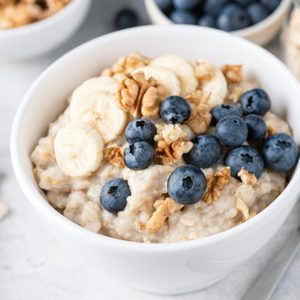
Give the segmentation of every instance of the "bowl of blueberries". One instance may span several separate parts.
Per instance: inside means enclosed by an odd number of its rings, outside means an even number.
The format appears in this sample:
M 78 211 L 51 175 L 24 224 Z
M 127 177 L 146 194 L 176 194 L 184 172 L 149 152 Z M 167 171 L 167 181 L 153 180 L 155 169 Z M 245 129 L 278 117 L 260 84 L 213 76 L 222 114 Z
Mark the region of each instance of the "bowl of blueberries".
M 265 45 L 274 39 L 287 15 L 291 4 L 291 0 L 145 0 L 146 7 L 150 18 L 153 23 L 160 25 L 183 24 L 195 25 L 209 27 L 232 33 L 249 40 L 260 45 Z

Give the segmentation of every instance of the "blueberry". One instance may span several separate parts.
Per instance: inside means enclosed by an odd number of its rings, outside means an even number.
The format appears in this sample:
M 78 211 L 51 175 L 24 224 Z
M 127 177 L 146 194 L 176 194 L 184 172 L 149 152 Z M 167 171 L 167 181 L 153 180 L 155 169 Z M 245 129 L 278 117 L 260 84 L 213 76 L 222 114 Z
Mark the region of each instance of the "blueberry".
M 172 7 L 172 0 L 155 0 L 155 2 L 160 9 L 164 12 L 168 12 Z
M 255 24 L 260 22 L 266 18 L 269 14 L 269 11 L 263 4 L 259 3 L 255 3 L 248 6 L 247 9 L 249 15 L 252 23 Z
M 170 18 L 174 23 L 181 24 L 185 24 L 196 25 L 197 23 L 197 17 L 192 13 L 187 11 L 179 10 L 175 10 L 170 14 Z
M 272 135 L 266 139 L 262 148 L 262 154 L 265 160 L 267 166 L 272 170 L 280 172 L 285 172 L 294 168 L 298 160 L 299 153 L 298 148 L 293 138 L 286 134 L 282 133 L 278 133 Z
M 108 211 L 112 213 L 117 213 L 124 210 L 127 204 L 127 197 L 131 195 L 131 192 L 129 187 L 127 181 L 121 178 L 116 178 L 118 179 L 113 179 L 105 183 L 101 191 L 100 198 L 101 205 Z
M 202 1 L 203 0 L 173 0 L 173 7 L 174 5 L 175 9 L 182 10 L 193 10 L 197 8 L 201 5 Z
M 266 135 L 267 129 L 267 127 L 265 121 L 259 116 L 254 114 L 250 114 L 245 117 L 245 121 L 247 125 L 248 129 L 248 141 L 252 142 L 253 143 L 258 143 L 263 140 Z
M 219 14 L 224 6 L 229 3 L 229 0 L 206 0 L 203 6 L 203 9 L 204 13 L 209 14 L 207 15 L 215 16 Z
M 249 91 L 248 91 L 242 95 L 240 99 L 241 107 L 243 111 L 244 115 L 250 114 L 254 114 L 263 115 L 269 110 L 271 106 L 271 102 L 269 96 L 264 90 L 257 88 Z
M 217 124 L 216 127 L 216 135 L 222 143 L 228 146 L 237 146 L 243 144 L 247 139 L 248 134 L 248 130 L 247 126 L 245 122 L 241 117 L 233 115 L 231 115 L 221 119 Z
M 235 0 L 234 2 L 244 7 L 245 7 L 251 4 L 256 2 L 256 0 Z
M 211 113 L 213 118 L 212 120 L 213 124 L 215 124 L 221 119 L 226 116 L 232 115 L 241 116 L 241 113 L 239 108 L 235 106 L 228 105 L 222 104 L 223 105 L 218 105 L 213 108 Z
M 227 31 L 232 31 L 242 29 L 247 27 L 251 24 L 249 15 L 248 15 L 247 11 L 238 5 L 234 4 L 227 4 L 222 10 L 219 15 L 217 19 L 217 27 L 222 30 Z
M 160 115 L 163 120 L 168 123 L 172 123 L 173 124 L 178 123 L 182 124 L 190 117 L 191 113 L 191 107 L 189 103 L 183 98 L 179 96 L 170 96 L 166 98 L 165 98 L 161 104 L 160 107 Z
M 210 27 L 214 28 L 216 26 L 214 17 L 210 15 L 203 15 L 203 16 L 199 18 L 198 23 L 198 25 L 206 27 Z
M 263 159 L 260 154 L 255 148 L 248 146 L 242 145 L 244 146 L 239 146 L 234 148 L 230 150 L 224 160 L 225 165 L 230 167 L 232 176 L 238 178 L 238 174 L 242 168 L 246 169 L 250 173 L 254 174 L 258 178 L 260 177 L 264 169 L 264 164 Z
M 137 142 L 132 144 L 131 144 L 125 149 L 124 158 L 125 165 L 130 169 L 139 170 L 144 169 L 151 165 L 154 159 L 155 154 L 153 149 L 151 145 L 149 143 L 145 142 Z
M 184 160 L 187 164 L 191 164 L 199 168 L 206 168 L 211 167 L 221 158 L 222 152 L 221 146 L 218 138 L 212 135 L 201 135 L 196 137 L 193 141 L 194 145 L 190 152 L 183 156 Z
M 141 141 L 146 141 L 144 142 L 152 143 L 155 135 L 156 133 L 156 128 L 154 124 L 150 121 L 145 119 L 136 119 L 131 122 L 128 125 L 125 131 L 125 137 L 128 142 L 132 144 L 133 143 Z
M 114 22 L 115 28 L 119 30 L 137 26 L 139 22 L 137 14 L 132 9 L 126 8 L 121 10 L 115 15 Z
M 261 3 L 265 5 L 266 7 L 272 11 L 274 11 L 279 5 L 281 1 L 282 0 L 261 0 Z
M 194 204 L 200 201 L 206 189 L 206 179 L 202 171 L 194 166 L 190 165 L 186 165 L 177 168 L 172 172 L 168 179 L 167 187 L 168 193 L 172 199 L 181 204 L 186 205 L 190 204 Z

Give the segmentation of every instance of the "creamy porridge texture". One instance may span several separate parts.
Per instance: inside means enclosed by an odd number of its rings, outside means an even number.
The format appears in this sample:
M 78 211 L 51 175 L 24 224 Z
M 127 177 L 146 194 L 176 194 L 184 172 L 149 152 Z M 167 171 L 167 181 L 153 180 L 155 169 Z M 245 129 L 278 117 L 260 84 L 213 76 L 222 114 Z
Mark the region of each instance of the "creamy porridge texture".
M 165 55 L 151 60 L 136 52 L 123 57 L 97 77 L 89 79 L 76 88 L 69 100 L 66 110 L 50 125 L 47 136 L 41 138 L 31 155 L 34 175 L 40 187 L 45 193 L 50 204 L 67 218 L 91 231 L 121 239 L 140 242 L 177 242 L 201 238 L 226 230 L 250 219 L 269 205 L 284 189 L 287 183 L 287 172 L 295 166 L 298 156 L 298 150 L 291 136 L 291 129 L 283 119 L 270 111 L 270 102 L 268 94 L 258 87 L 258 82 L 245 78 L 241 65 L 225 65 L 220 68 L 211 63 L 201 59 L 192 62 L 175 55 Z M 285 164 L 288 156 L 289 164 Z

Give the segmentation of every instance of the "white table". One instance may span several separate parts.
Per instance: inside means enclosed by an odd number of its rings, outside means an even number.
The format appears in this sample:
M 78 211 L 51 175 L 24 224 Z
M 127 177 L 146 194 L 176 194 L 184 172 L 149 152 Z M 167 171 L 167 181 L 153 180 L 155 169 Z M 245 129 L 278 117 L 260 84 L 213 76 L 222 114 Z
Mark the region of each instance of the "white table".
M 24 62 L 12 63 L 0 63 L 0 172 L 5 173 L 5 178 L 0 187 L 0 197 L 9 205 L 11 212 L 0 224 L 0 300 L 12 300 L 37 299 L 46 300 L 51 299 L 62 300 L 113 299 L 173 299 L 172 297 L 163 297 L 144 294 L 118 284 L 110 279 L 102 277 L 94 270 L 87 267 L 79 261 L 73 261 L 72 256 L 65 252 L 63 248 L 47 230 L 38 216 L 27 202 L 17 184 L 12 171 L 9 159 L 9 133 L 14 114 L 22 97 L 35 78 L 51 63 L 64 53 L 81 43 L 111 30 L 111 17 L 118 8 L 128 2 L 139 11 L 143 19 L 147 23 L 144 8 L 141 0 L 125 1 L 95 0 L 93 8 L 86 22 L 76 35 L 61 47 L 48 55 Z M 284 243 L 292 229 L 296 227 L 298 211 L 295 210 L 287 222 L 276 236 L 262 251 L 220 283 L 193 294 L 184 295 L 174 299 L 186 299 L 208 300 L 212 299 L 239 300 L 256 277 L 272 257 L 277 253 Z M 300 252 L 274 294 L 274 300 L 295 300 L 300 298 Z M 272 48 L 277 51 L 276 42 Z M 110 8 L 112 2 L 114 7 Z

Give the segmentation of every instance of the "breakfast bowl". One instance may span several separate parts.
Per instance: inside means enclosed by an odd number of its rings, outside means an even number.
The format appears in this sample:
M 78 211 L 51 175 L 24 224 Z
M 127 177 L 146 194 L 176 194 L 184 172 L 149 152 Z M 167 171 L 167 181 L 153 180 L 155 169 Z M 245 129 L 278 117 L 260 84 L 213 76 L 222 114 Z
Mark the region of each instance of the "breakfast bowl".
M 244 29 L 237 30 L 230 33 L 232 33 L 262 46 L 267 44 L 274 39 L 274 38 L 279 31 L 288 13 L 291 4 L 291 0 L 282 0 L 278 7 L 267 17 L 263 20 L 259 22 Z M 166 25 L 175 24 L 162 11 L 158 6 L 154 0 L 145 0 L 145 4 L 149 17 L 153 24 L 162 25 Z
M 36 22 L 24 25 L 19 27 L 0 30 L 0 60 L 5 61 L 20 60 L 40 55 L 49 51 L 66 41 L 79 27 L 87 15 L 91 2 L 90 0 L 73 0 L 59 11 L 52 15 Z
M 246 74 L 253 74 L 264 88 L 269 92 L 273 105 L 273 111 L 287 119 L 293 130 L 296 143 L 300 144 L 300 126 L 298 120 L 300 90 L 297 82 L 282 63 L 268 52 L 249 42 L 221 31 L 193 26 L 183 25 L 179 26 L 148 26 L 131 29 L 109 34 L 91 41 L 69 52 L 48 68 L 34 83 L 22 101 L 15 117 L 11 135 L 11 159 L 18 182 L 26 197 L 53 234 L 74 256 L 74 264 L 78 260 L 95 268 L 105 275 L 125 284 L 147 292 L 162 294 L 178 294 L 201 289 L 223 278 L 256 253 L 272 238 L 288 216 L 297 200 L 300 189 L 299 185 L 300 175 L 299 164 L 295 169 L 287 186 L 275 201 L 254 217 L 242 224 L 218 234 L 196 240 L 174 243 L 141 243 L 117 239 L 91 232 L 77 225 L 63 216 L 49 204 L 43 192 L 38 186 L 33 175 L 30 155 L 39 138 L 45 135 L 48 125 L 66 108 L 66 100 L 74 89 L 86 79 L 98 74 L 122 55 L 136 51 L 152 57 L 168 53 L 175 53 L 191 59 L 202 57 L 219 65 L 226 63 L 235 64 L 244 64 Z

